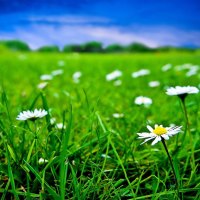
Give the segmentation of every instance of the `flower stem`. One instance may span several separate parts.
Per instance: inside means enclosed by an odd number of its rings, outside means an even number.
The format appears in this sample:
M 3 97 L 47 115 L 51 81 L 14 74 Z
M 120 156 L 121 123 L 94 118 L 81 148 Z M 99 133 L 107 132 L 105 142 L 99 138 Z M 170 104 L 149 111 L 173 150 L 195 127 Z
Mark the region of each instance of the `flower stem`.
M 38 169 L 38 158 L 37 145 L 38 147 L 37 142 L 37 138 L 38 140 L 37 133 L 37 128 L 36 121 L 34 121 L 34 129 L 35 139 L 34 137 L 35 143 L 35 148 L 36 160 L 35 158 L 36 162 L 35 160 L 36 164 L 35 162 L 36 166 L 36 169 Z
M 192 156 L 193 166 L 195 165 L 194 150 L 193 141 L 192 134 L 191 134 L 189 121 L 188 114 L 185 103 L 185 99 L 181 99 L 183 112 L 185 116 L 186 124 L 186 129 L 183 137 L 182 144 L 184 144 L 185 139 L 186 135 L 186 131 L 188 131 L 190 139 L 190 145 Z
M 189 134 L 190 138 L 191 139 L 192 139 L 190 129 L 190 127 L 188 115 L 185 103 L 185 99 L 181 99 L 183 112 L 185 117 L 186 123 L 186 128 Z M 185 140 L 185 136 L 184 134 L 184 138 Z M 186 135 L 186 130 L 185 133 Z
M 178 195 L 179 199 L 182 199 L 179 191 L 179 186 L 177 177 L 175 171 L 171 156 L 170 155 L 168 151 L 167 147 L 165 143 L 165 141 L 162 137 L 162 140 L 161 140 L 165 150 L 169 159 L 171 167 L 172 167 L 173 175 L 174 173 L 174 178 L 175 182 Z

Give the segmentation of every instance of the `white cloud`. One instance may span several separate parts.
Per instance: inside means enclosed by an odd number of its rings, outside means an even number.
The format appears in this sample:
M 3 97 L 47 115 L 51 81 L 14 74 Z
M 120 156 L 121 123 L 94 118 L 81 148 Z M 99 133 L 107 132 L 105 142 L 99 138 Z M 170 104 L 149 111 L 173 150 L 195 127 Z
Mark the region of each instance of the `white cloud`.
M 107 18 L 102 17 L 98 17 L 82 16 L 76 15 L 78 16 L 70 15 L 56 15 L 54 16 L 33 16 L 29 17 L 26 21 L 32 23 L 54 23 L 71 24 L 80 24 L 97 23 L 106 23 L 111 22 L 111 20 Z
M 191 44 L 196 46 L 200 46 L 200 31 L 193 31 L 181 30 L 171 27 L 151 27 L 139 26 L 135 27 L 133 26 L 127 27 L 113 26 L 115 25 L 108 26 L 107 22 L 110 20 L 96 17 L 93 18 L 76 16 L 75 17 L 71 16 L 60 16 L 56 17 L 54 16 L 46 17 L 42 17 L 30 18 L 31 23 L 25 27 L 16 27 L 14 32 L 7 33 L 0 31 L 0 39 L 19 39 L 24 41 L 28 43 L 33 50 L 41 46 L 55 44 L 61 47 L 66 44 L 70 44 L 75 43 L 77 44 L 82 43 L 89 41 L 96 40 L 101 42 L 106 45 L 113 43 L 128 44 L 132 42 L 140 42 L 152 47 L 164 45 L 171 45 L 178 46 Z M 50 24 L 42 23 L 38 23 L 37 24 L 38 20 L 51 22 Z M 92 25 L 92 23 L 99 22 L 99 24 Z M 54 24 L 56 21 L 60 23 L 59 25 Z

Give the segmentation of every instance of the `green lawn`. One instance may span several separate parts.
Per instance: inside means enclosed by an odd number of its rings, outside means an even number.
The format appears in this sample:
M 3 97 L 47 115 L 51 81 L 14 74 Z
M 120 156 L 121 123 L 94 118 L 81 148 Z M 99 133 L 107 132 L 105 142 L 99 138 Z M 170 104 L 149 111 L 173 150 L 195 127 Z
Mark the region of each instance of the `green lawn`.
M 189 131 L 188 131 L 180 100 L 177 96 L 168 96 L 165 92 L 168 87 L 177 85 L 184 86 L 190 85 L 200 87 L 200 52 L 190 53 L 179 52 L 147 54 L 78 54 L 18 53 L 0 52 L 0 79 L 1 83 L 0 124 L 0 191 L 1 199 L 132 199 L 178 199 L 173 173 L 166 153 L 160 141 L 153 147 L 150 141 L 142 145 L 143 140 L 139 139 L 137 133 L 142 132 L 148 132 L 146 125 L 161 124 L 167 128 L 171 124 L 182 126 L 182 132 L 165 142 L 172 157 L 179 184 L 180 199 L 200 199 L 200 175 L 199 166 L 200 144 L 199 106 L 200 94 L 192 94 L 187 96 L 185 101 L 189 119 Z M 42 108 L 48 111 L 48 116 L 34 121 L 19 121 L 15 119 L 21 111 Z M 62 74 L 53 77 L 44 89 L 38 89 L 38 84 L 42 82 L 39 76 L 49 74 L 58 69 L 64 70 Z M 115 80 L 107 81 L 105 75 L 119 69 L 123 75 L 117 79 L 123 84 L 114 86 Z M 151 98 L 153 103 L 149 106 L 137 105 L 133 102 L 137 96 L 145 96 Z M 141 69 L 151 70 L 149 75 L 133 78 L 131 74 Z M 199 69 L 195 75 L 187 76 L 189 69 L 178 70 L 184 65 L 186 69 L 197 64 Z M 78 83 L 74 82 L 72 75 L 79 70 L 82 74 Z M 150 81 L 160 81 L 160 86 L 153 88 L 148 86 Z M 160 69 L 169 62 L 173 67 L 165 72 Z M 45 163 L 38 163 L 39 157 L 49 160 Z M 112 117 L 114 113 L 124 114 L 121 118 Z M 57 127 L 56 123 L 64 123 L 65 127 L 61 129 Z M 56 121 L 51 123 L 53 117 Z M 184 133 L 186 137 L 183 142 Z

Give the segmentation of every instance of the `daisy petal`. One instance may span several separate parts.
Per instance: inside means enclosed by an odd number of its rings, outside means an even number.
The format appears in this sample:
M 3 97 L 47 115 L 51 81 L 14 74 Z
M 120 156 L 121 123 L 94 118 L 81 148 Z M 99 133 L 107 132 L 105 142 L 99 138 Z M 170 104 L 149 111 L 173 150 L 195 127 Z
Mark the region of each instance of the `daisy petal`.
M 170 139 L 168 138 L 170 137 L 166 134 L 162 134 L 164 135 L 160 135 L 166 140 Z
M 151 126 L 147 125 L 147 129 L 151 132 L 153 132 L 153 128 Z
M 143 133 L 136 133 L 138 134 L 140 138 L 148 138 L 154 136 L 150 133 L 145 133 L 147 132 Z
M 161 141 L 161 137 L 159 136 L 158 135 L 152 143 L 152 145 L 154 145 L 158 142 Z
M 152 138 L 148 138 L 144 140 L 145 141 L 140 144 L 141 145 L 152 139 L 154 139 L 154 137 L 150 137 Z

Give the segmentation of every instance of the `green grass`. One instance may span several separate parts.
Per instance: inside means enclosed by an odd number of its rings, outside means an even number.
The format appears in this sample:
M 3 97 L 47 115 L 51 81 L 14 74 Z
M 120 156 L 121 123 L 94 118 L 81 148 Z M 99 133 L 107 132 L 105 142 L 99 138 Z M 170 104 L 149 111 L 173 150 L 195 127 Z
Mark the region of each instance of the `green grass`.
M 103 199 L 177 199 L 175 184 L 171 167 L 161 142 L 152 147 L 150 142 L 140 146 L 141 140 L 137 139 L 137 132 L 147 132 L 146 125 L 162 124 L 167 127 L 171 124 L 182 125 L 184 131 L 186 127 L 185 120 L 178 97 L 165 95 L 167 86 L 186 85 L 199 86 L 200 74 L 186 78 L 186 70 L 180 71 L 175 70 L 175 66 L 189 63 L 200 65 L 200 52 L 192 53 L 134 54 L 85 54 L 81 55 L 73 54 L 51 54 L 29 53 L 22 55 L 18 53 L 0 52 L 0 79 L 1 83 L 0 120 L 0 199 Z M 200 95 L 196 94 L 186 97 L 186 105 L 189 116 L 190 127 L 192 136 L 192 149 L 189 135 L 186 131 L 185 143 L 181 142 L 184 134 L 182 133 L 170 138 L 166 143 L 173 160 L 180 187 L 180 192 L 183 199 L 200 200 L 200 175 L 199 168 L 200 140 L 199 109 Z M 49 111 L 49 115 L 36 121 L 37 139 L 34 134 L 35 126 L 31 121 L 25 122 L 16 120 L 17 115 L 22 111 L 36 108 L 43 108 Z M 63 69 L 65 73 L 52 79 L 44 90 L 37 89 L 42 74 L 48 74 L 57 69 Z M 121 86 L 114 86 L 112 81 L 107 83 L 105 76 L 116 69 L 123 71 Z M 141 95 L 151 97 L 154 103 L 148 107 L 134 105 L 134 99 Z M 130 74 L 142 68 L 151 69 L 150 75 L 133 79 Z M 82 71 L 82 76 L 78 84 L 73 82 L 72 76 L 75 71 Z M 56 118 L 56 123 L 64 123 L 65 128 L 59 129 L 50 123 L 51 118 Z M 149 88 L 148 83 L 155 80 L 160 81 L 160 86 L 155 88 Z M 161 71 L 161 66 L 170 63 L 174 66 L 167 72 Z M 112 113 L 123 113 L 124 117 L 119 119 L 113 118 Z M 36 161 L 40 158 L 44 158 L 49 162 L 40 164 Z M 57 66 L 60 60 L 64 61 L 65 65 L 61 67 Z

